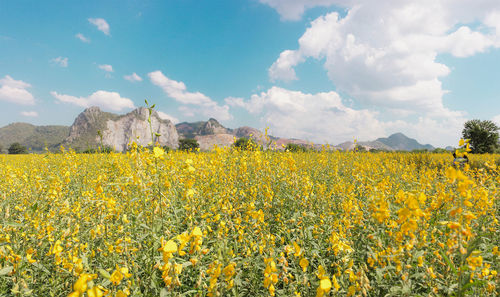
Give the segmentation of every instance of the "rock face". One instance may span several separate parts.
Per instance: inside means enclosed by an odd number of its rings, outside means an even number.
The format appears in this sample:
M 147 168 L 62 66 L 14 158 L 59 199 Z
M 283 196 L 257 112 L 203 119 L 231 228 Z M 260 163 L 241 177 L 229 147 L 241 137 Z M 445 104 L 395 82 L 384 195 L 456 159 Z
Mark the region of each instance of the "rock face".
M 234 142 L 234 135 L 230 134 L 215 134 L 211 135 L 200 135 L 195 137 L 195 138 L 198 142 L 200 146 L 200 150 L 210 150 L 214 148 L 214 146 L 222 147 L 225 146 L 231 146 Z
M 125 115 L 117 115 L 101 111 L 98 107 L 89 107 L 77 117 L 70 129 L 70 133 L 64 142 L 67 145 L 79 150 L 84 150 L 88 148 L 94 148 L 100 144 L 102 135 L 102 145 L 111 147 L 118 151 L 125 151 L 132 140 L 141 145 L 145 146 L 152 141 L 150 128 L 147 120 L 149 115 L 148 109 L 143 107 L 137 109 Z M 159 137 L 154 136 L 154 141 L 163 146 L 168 146 L 174 148 L 178 148 L 178 136 L 176 128 L 171 121 L 160 118 L 154 110 L 151 116 L 151 121 L 153 133 L 159 133 Z
M 154 142 L 158 142 L 161 146 L 168 146 L 172 148 L 178 148 L 178 136 L 176 128 L 171 121 L 162 119 L 158 115 L 154 110 L 151 116 L 151 125 L 153 133 L 161 134 L 158 136 L 153 135 L 153 139 L 152 140 L 149 124 L 147 120 L 149 115 L 149 109 L 142 107 L 114 120 L 111 119 L 106 121 L 106 128 L 103 133 L 103 143 L 119 151 L 125 151 L 132 140 L 143 146 L 146 146 L 154 140 Z

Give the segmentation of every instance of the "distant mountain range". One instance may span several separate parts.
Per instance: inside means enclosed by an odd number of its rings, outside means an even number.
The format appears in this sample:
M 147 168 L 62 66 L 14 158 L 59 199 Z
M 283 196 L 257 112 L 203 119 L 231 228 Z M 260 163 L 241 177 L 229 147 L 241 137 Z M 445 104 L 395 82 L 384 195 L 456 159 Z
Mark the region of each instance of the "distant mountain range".
M 152 141 L 151 133 L 148 121 L 149 112 L 147 108 L 141 107 L 123 115 L 119 115 L 102 111 L 97 107 L 89 107 L 79 114 L 71 126 L 36 126 L 26 123 L 14 123 L 0 128 L 0 145 L 6 150 L 13 142 L 19 142 L 34 151 L 43 151 L 45 147 L 51 150 L 55 150 L 61 145 L 80 151 L 102 145 L 111 147 L 119 151 L 124 151 L 132 140 L 145 146 Z M 197 140 L 202 150 L 210 150 L 214 145 L 223 146 L 230 146 L 237 137 L 250 137 L 262 144 L 266 144 L 271 140 L 279 149 L 289 143 L 311 147 L 308 141 L 297 139 L 280 138 L 271 136 L 266 139 L 262 132 L 257 129 L 245 126 L 234 129 L 226 128 L 215 119 L 211 118 L 207 121 L 190 122 L 183 122 L 175 125 L 169 120 L 161 118 L 157 112 L 153 111 L 151 115 L 151 124 L 154 133 L 160 134 L 160 136 L 153 136 L 154 141 L 166 146 L 177 148 L 179 138 L 193 138 Z M 357 144 L 367 149 L 375 149 L 391 151 L 398 150 L 404 151 L 421 150 L 431 150 L 435 148 L 428 144 L 423 145 L 401 133 L 397 133 L 385 138 L 379 138 L 373 141 L 345 142 L 333 147 L 333 149 L 346 150 L 353 150 Z M 321 146 L 316 144 L 316 148 Z
M 386 138 L 379 138 L 373 141 L 365 141 L 357 142 L 356 144 L 363 146 L 366 150 L 374 149 L 392 151 L 401 151 L 424 150 L 433 150 L 435 149 L 432 145 L 428 144 L 423 145 L 419 143 L 414 139 L 408 137 L 402 133 L 395 133 Z M 341 149 L 346 150 L 351 150 L 355 148 L 355 142 L 345 142 L 338 145 Z

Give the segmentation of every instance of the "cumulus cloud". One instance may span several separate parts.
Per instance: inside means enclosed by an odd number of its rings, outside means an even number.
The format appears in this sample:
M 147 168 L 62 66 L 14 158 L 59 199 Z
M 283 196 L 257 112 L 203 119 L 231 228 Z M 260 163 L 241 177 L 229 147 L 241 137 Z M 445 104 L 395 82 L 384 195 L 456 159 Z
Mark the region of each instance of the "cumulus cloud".
M 179 119 L 175 117 L 161 111 L 158 111 L 158 114 L 162 120 L 163 119 L 169 120 L 174 124 L 175 124 L 179 123 Z
M 436 60 L 437 55 L 446 53 L 458 57 L 468 57 L 495 47 L 500 47 L 500 2 L 495 0 L 461 0 L 457 1 L 439 0 L 405 1 L 387 0 L 383 1 L 357 0 L 348 1 L 336 0 L 328 1 L 310 1 L 311 5 L 337 5 L 347 9 L 347 15 L 343 18 L 336 12 L 332 12 L 313 20 L 298 41 L 299 45 L 297 49 L 283 51 L 269 69 L 270 79 L 288 81 L 297 79 L 294 67 L 310 58 L 324 61 L 324 67 L 330 79 L 339 90 L 366 104 L 388 108 L 409 110 L 447 116 L 458 114 L 444 107 L 442 97 L 447 91 L 442 88 L 440 79 L 450 73 L 450 68 Z M 309 1 L 295 1 L 261 0 L 278 10 L 282 17 L 301 14 L 285 14 L 286 9 L 296 9 L 300 12 L 307 8 Z M 478 21 L 482 26 L 475 25 Z
M 92 24 L 96 26 L 98 30 L 102 31 L 104 34 L 109 36 L 110 34 L 110 27 L 108 23 L 104 19 L 100 18 L 89 18 L 88 21 Z
M 98 65 L 98 68 L 107 72 L 112 72 L 114 71 L 112 65 L 104 64 L 102 65 Z
M 243 108 L 258 118 L 262 127 L 269 127 L 272 134 L 277 136 L 298 138 L 320 143 L 338 144 L 355 138 L 361 140 L 374 140 L 379 137 L 384 137 L 396 132 L 402 132 L 410 137 L 415 138 L 421 142 L 428 142 L 436 146 L 444 146 L 455 143 L 466 119 L 461 115 L 446 115 L 438 119 L 427 116 L 418 117 L 415 121 L 404 121 L 400 120 L 388 121 L 381 120 L 378 112 L 366 109 L 356 109 L 346 106 L 339 95 L 335 92 L 325 92 L 313 94 L 304 93 L 299 91 L 293 91 L 274 86 L 267 91 L 252 95 L 249 100 L 231 97 L 225 99 L 226 103 L 234 108 Z
M 176 81 L 168 78 L 160 71 L 155 71 L 148 74 L 150 79 L 153 84 L 159 87 L 170 97 L 182 104 L 180 111 L 186 116 L 194 116 L 198 113 L 207 117 L 213 117 L 223 121 L 231 119 L 232 117 L 229 112 L 229 106 L 227 105 L 221 106 L 216 102 L 207 96 L 199 92 L 188 92 L 186 85 L 182 82 Z
M 49 61 L 61 67 L 65 67 L 64 68 L 68 66 L 68 59 L 67 57 L 63 57 L 59 56 L 59 57 L 52 59 Z
M 20 113 L 22 116 L 29 117 L 37 117 L 38 115 L 39 114 L 35 111 L 23 111 Z
M 81 33 L 78 33 L 74 36 L 83 42 L 86 43 L 90 43 L 90 39 L 86 37 Z
M 377 113 L 369 110 L 355 110 L 344 105 L 339 95 L 335 92 L 326 92 L 314 94 L 309 94 L 298 91 L 293 91 L 274 86 L 265 92 L 252 95 L 248 101 L 244 101 L 239 98 L 230 98 L 225 101 L 234 106 L 243 107 L 252 114 L 257 115 L 260 119 L 262 126 L 268 126 L 276 136 L 299 138 L 321 143 L 336 143 L 357 137 L 363 139 L 384 136 L 385 129 L 384 124 L 377 120 Z
M 134 72 L 130 75 L 125 75 L 124 78 L 125 79 L 131 82 L 139 82 L 143 80 L 141 77 Z
M 11 76 L 7 75 L 5 77 L 0 79 L 0 100 L 11 102 L 16 104 L 27 105 L 35 105 L 35 100 L 33 96 L 27 89 L 31 87 L 30 84 L 23 81 L 13 79 Z
M 328 0 L 260 0 L 260 2 L 268 5 L 277 10 L 283 20 L 299 20 L 302 16 L 306 9 L 312 8 L 318 6 L 330 6 L 339 2 L 345 3 L 350 1 Z
M 105 110 L 118 111 L 125 109 L 135 108 L 133 101 L 131 99 L 123 97 L 117 92 L 111 92 L 99 90 L 87 97 L 79 97 L 68 95 L 58 93 L 54 91 L 50 92 L 55 99 L 60 102 L 67 103 L 86 108 L 92 106 L 96 106 L 100 107 Z

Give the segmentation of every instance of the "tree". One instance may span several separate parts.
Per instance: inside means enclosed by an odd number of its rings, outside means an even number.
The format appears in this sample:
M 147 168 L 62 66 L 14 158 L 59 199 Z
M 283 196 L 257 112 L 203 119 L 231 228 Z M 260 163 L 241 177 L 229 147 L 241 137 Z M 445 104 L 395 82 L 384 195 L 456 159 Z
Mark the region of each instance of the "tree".
M 259 146 L 253 139 L 244 137 L 240 137 L 240 138 L 236 140 L 233 144 L 233 147 L 237 148 L 241 150 L 248 150 L 252 151 L 257 150 L 260 148 Z
M 359 152 L 366 152 L 366 148 L 364 146 L 357 144 L 356 143 L 354 150 L 354 151 Z
M 306 147 L 305 147 L 301 145 L 292 143 L 288 143 L 286 146 L 285 151 L 294 152 L 303 152 L 307 151 Z
M 494 122 L 487 120 L 482 121 L 477 119 L 473 119 L 466 122 L 462 131 L 462 137 L 465 139 L 469 139 L 470 147 L 472 153 L 493 153 L 498 146 L 499 137 L 498 130 L 500 129 Z
M 3 147 L 0 143 L 0 154 L 3 153 Z
M 19 143 L 15 142 L 17 143 L 12 143 L 9 148 L 8 151 L 9 154 L 26 154 L 27 152 L 27 148 Z
M 198 149 L 199 148 L 199 144 L 196 139 L 190 139 L 187 138 L 183 139 L 179 139 L 179 150 L 188 151 L 194 151 Z

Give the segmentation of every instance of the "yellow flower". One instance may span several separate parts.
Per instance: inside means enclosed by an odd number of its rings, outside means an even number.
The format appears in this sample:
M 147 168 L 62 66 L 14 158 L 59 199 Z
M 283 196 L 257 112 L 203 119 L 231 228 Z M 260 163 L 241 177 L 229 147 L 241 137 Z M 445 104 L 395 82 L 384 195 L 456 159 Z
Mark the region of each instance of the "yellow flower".
M 106 293 L 107 292 L 103 290 L 97 286 L 95 286 L 91 289 L 87 290 L 87 293 L 88 297 L 101 297 L 105 295 Z
M 116 269 L 111 275 L 110 280 L 114 285 L 118 285 L 120 283 L 124 276 L 119 269 Z
M 203 235 L 201 229 L 198 227 L 196 227 L 192 230 L 191 235 L 192 236 L 197 236 L 201 237 Z
M 130 291 L 127 289 L 123 290 L 119 290 L 116 294 L 116 297 L 126 297 L 130 295 Z
M 163 149 L 159 147 L 154 147 L 153 149 L 153 153 L 155 158 L 159 158 L 165 154 L 163 153 L 165 153 Z
M 170 240 L 166 242 L 159 250 L 163 252 L 163 253 L 167 253 L 171 254 L 177 252 L 177 244 L 172 240 Z
M 29 263 L 33 263 L 37 261 L 33 259 L 32 260 L 33 253 L 34 255 L 34 250 L 31 248 L 29 248 L 26 252 L 26 257 Z
M 302 258 L 299 263 L 299 264 L 302 268 L 303 272 L 306 272 L 307 268 L 309 264 L 309 262 L 306 258 Z
M 327 278 L 320 280 L 320 286 L 321 290 L 325 291 L 323 292 L 328 292 L 331 288 L 332 286 L 331 281 Z
M 79 296 L 84 293 L 87 289 L 87 283 L 91 280 L 97 278 L 97 275 L 93 274 L 90 274 L 82 273 L 79 278 L 75 283 L 73 286 L 74 292 L 76 292 L 80 295 L 76 295 Z

